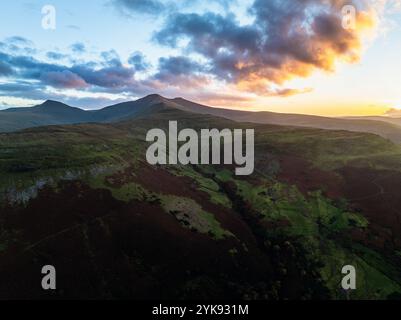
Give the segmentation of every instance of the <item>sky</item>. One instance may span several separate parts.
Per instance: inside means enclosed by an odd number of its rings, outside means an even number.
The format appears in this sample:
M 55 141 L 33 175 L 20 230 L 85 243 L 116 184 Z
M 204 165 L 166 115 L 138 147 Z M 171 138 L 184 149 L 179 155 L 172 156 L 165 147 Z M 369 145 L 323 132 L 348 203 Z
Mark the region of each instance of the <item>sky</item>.
M 54 0 L 41 1 L 15 0 L 0 1 L 0 109 L 32 106 L 51 99 L 86 109 L 95 109 L 123 101 L 133 100 L 155 92 L 169 98 L 181 97 L 212 106 L 245 110 L 311 114 L 330 116 L 365 115 L 381 115 L 392 109 L 401 109 L 401 58 L 401 0 L 112 0 L 70 1 Z

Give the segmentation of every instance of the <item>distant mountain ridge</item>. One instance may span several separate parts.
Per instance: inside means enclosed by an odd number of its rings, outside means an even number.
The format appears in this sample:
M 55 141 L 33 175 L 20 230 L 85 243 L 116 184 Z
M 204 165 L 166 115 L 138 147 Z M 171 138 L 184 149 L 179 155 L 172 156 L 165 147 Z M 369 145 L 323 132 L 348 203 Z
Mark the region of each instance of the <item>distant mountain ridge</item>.
M 13 108 L 0 111 L 0 132 L 10 132 L 32 127 L 51 125 L 73 124 L 93 121 L 93 116 L 91 113 L 79 108 L 72 107 L 57 101 L 48 100 L 37 106 L 26 108 Z
M 371 133 L 379 135 L 401 145 L 401 118 L 373 117 L 334 118 L 309 115 L 266 112 L 255 112 L 216 108 L 211 107 L 180 98 L 168 99 L 157 94 L 153 94 L 137 100 L 112 105 L 99 110 L 87 111 L 67 105 L 57 101 L 49 100 L 40 105 L 28 108 L 13 108 L 0 111 L 0 132 L 10 132 L 39 126 L 73 124 L 98 122 L 103 123 L 116 122 L 149 115 L 162 109 L 171 108 L 198 114 L 206 114 L 241 122 L 248 122 L 262 124 L 271 124 L 289 126 L 307 127 L 331 130 L 342 130 Z

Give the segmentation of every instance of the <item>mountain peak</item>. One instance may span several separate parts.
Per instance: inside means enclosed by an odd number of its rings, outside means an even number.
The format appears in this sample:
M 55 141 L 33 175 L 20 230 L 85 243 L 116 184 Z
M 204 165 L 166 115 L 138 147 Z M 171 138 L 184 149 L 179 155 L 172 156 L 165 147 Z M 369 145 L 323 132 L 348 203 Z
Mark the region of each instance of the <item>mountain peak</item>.
M 168 100 L 168 99 L 158 94 L 151 94 L 146 96 L 143 98 L 138 100 L 148 101 L 157 102 L 162 102 Z
M 145 98 L 160 98 L 164 99 L 164 97 L 158 94 L 150 94 L 144 97 Z
M 53 100 L 46 100 L 45 102 L 38 106 L 43 107 L 49 108 L 48 107 L 52 108 L 59 107 L 71 107 L 61 102 Z

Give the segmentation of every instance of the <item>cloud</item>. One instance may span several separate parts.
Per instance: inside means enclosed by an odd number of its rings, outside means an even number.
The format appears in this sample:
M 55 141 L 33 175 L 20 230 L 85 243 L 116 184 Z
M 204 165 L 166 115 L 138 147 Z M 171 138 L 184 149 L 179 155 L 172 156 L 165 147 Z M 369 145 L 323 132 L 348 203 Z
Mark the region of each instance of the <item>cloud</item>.
M 67 25 L 66 28 L 78 31 L 82 29 L 78 26 L 76 25 L 75 25 Z
M 311 88 L 297 89 L 290 88 L 286 88 L 280 87 L 281 88 L 270 89 L 272 88 L 266 89 L 265 88 L 264 94 L 265 92 L 265 96 L 278 97 L 288 97 L 301 94 L 309 93 L 313 91 L 313 89 Z
M 50 51 L 46 53 L 46 57 L 52 60 L 60 60 L 65 58 L 69 56 L 68 55 L 60 53 L 58 52 Z
M 68 70 L 62 71 L 55 71 L 44 73 L 41 75 L 40 79 L 42 82 L 52 86 L 56 88 L 74 88 L 76 89 L 85 88 L 89 86 L 80 76 Z
M 112 103 L 117 103 L 125 101 L 129 98 L 123 95 L 103 94 L 99 94 L 88 92 L 83 92 L 65 89 L 59 90 L 50 90 L 40 83 L 36 82 L 21 81 L 17 81 L 13 83 L 0 83 L 0 101 L 5 99 L 18 100 L 18 102 L 13 105 L 20 106 L 27 103 L 30 105 L 38 104 L 47 99 L 61 101 L 72 106 L 81 107 L 87 109 L 96 109 L 110 105 Z M 3 103 L 5 108 L 10 106 Z
M 133 13 L 136 14 L 142 14 L 157 15 L 163 12 L 166 8 L 164 4 L 160 1 L 156 0 L 114 0 L 113 3 L 122 13 L 129 15 Z
M 5 43 L 6 42 L 10 44 L 13 44 L 23 46 L 33 46 L 33 42 L 23 37 L 19 36 L 12 36 L 14 37 L 9 37 L 5 39 Z
M 34 54 L 36 53 L 36 49 L 34 47 L 34 43 L 31 41 L 23 37 L 17 36 L 7 37 L 3 42 L 0 42 L 0 48 L 2 51 L 15 53 L 26 54 Z
M 73 52 L 76 53 L 81 54 L 79 53 L 84 53 L 86 50 L 85 44 L 81 43 L 82 42 L 79 42 L 72 44 L 70 47 Z
M 0 77 L 3 76 L 7 76 L 12 75 L 14 71 L 13 70 L 11 66 L 3 61 L 0 60 Z M 1 58 L 1 54 L 0 52 L 0 56 Z
M 0 42 L 0 77 L 10 79 L 9 87 L 1 85 L 0 94 L 26 95 L 33 98 L 49 94 L 49 90 L 79 90 L 86 93 L 120 95 L 142 95 L 156 91 L 168 95 L 181 95 L 183 89 L 188 97 L 199 97 L 208 101 L 230 104 L 234 100 L 246 103 L 258 95 L 268 97 L 283 97 L 310 92 L 311 88 L 295 89 L 287 82 L 293 79 L 307 77 L 316 71 L 334 72 L 338 63 L 355 63 L 360 59 L 366 33 L 376 29 L 381 12 L 372 0 L 255 0 L 248 9 L 249 17 L 240 22 L 230 10 L 216 10 L 227 14 L 209 12 L 211 5 L 198 0 L 193 0 L 202 8 L 195 13 L 191 12 L 193 2 L 186 0 L 174 5 L 171 0 L 114 0 L 113 4 L 128 13 L 160 14 L 165 18 L 164 25 L 154 35 L 153 39 L 157 44 L 173 48 L 174 56 L 162 56 L 153 67 L 142 53 L 135 50 L 125 62 L 115 50 L 99 52 L 95 58 L 89 58 L 85 44 L 77 41 L 69 48 L 80 57 L 76 61 L 66 59 L 70 55 L 56 51 L 45 52 L 45 57 L 36 53 L 33 43 L 25 38 L 11 37 Z M 356 30 L 343 29 L 341 7 L 352 2 L 357 7 Z M 225 5 L 227 0 L 213 0 L 214 4 Z M 212 91 L 221 93 L 217 97 Z M 32 91 L 24 90 L 30 87 Z M 386 4 L 386 0 L 379 1 Z
M 94 89 L 98 87 L 106 89 L 134 90 L 133 89 L 137 83 L 135 79 L 135 74 L 139 65 L 133 66 L 123 64 L 118 54 L 113 50 L 101 52 L 99 55 L 101 59 L 97 62 L 92 61 L 76 63 L 69 65 L 62 64 L 59 58 L 66 57 L 56 52 L 47 52 L 46 56 L 58 62 L 44 62 L 28 55 L 15 55 L 6 52 L 2 52 L 0 47 L 0 76 L 5 77 L 12 76 L 20 80 L 33 81 L 37 81 L 44 86 L 50 86 L 56 88 Z M 145 69 L 145 65 L 141 65 L 141 71 Z
M 86 82 L 92 85 L 107 88 L 121 88 L 131 84 L 135 73 L 135 70 L 131 68 L 127 68 L 123 66 L 110 66 L 98 69 L 94 69 L 90 63 L 88 64 L 84 64 L 73 66 L 70 70 L 74 73 L 80 76 Z
M 28 56 L 15 56 L 0 51 L 0 76 L 12 76 L 20 80 L 31 81 L 37 81 L 43 86 L 49 86 L 57 88 L 79 89 L 98 86 L 105 88 L 123 88 L 127 86 L 132 86 L 136 83 L 134 77 L 135 73 L 135 68 L 123 66 L 120 60 L 115 58 L 114 59 L 106 60 L 101 64 L 90 62 L 67 66 L 62 64 L 43 62 L 32 57 Z
M 157 81 L 163 83 L 167 85 L 174 86 L 182 88 L 193 87 L 193 86 L 198 87 L 206 84 L 208 80 L 205 74 L 206 68 L 202 65 L 194 61 L 187 57 L 181 56 L 172 56 L 174 57 L 163 58 L 163 57 L 159 59 L 158 72 L 151 78 Z
M 209 7 L 213 4 L 218 4 L 222 9 L 227 10 L 231 6 L 237 3 L 237 0 L 208 0 L 207 2 L 203 0 L 182 0 L 178 1 L 172 0 L 112 0 L 111 2 L 123 15 L 128 16 L 143 14 L 146 14 L 152 16 L 162 16 L 183 10 L 191 9 L 195 6 L 204 6 Z
M 200 101 L 204 104 L 215 106 L 233 107 L 233 105 L 242 105 L 245 107 L 249 106 L 253 102 L 255 97 L 238 93 L 220 93 L 208 91 L 204 92 L 195 92 L 190 94 L 189 97 L 192 100 L 196 101 Z
M 41 76 L 46 73 L 51 72 L 61 72 L 67 69 L 67 68 L 61 65 L 42 62 L 37 60 L 31 56 L 27 56 L 19 55 L 15 56 L 8 54 L 2 53 L 2 60 L 6 63 L 13 66 L 14 71 L 14 75 L 20 79 L 27 80 L 40 80 Z
M 150 63 L 147 62 L 145 56 L 141 53 L 137 51 L 130 55 L 129 60 L 128 58 L 128 63 L 134 67 L 137 72 L 138 70 L 138 72 L 147 70 L 150 66 Z
M 280 1 L 264 0 L 255 0 L 249 12 L 254 18 L 253 24 L 241 25 L 232 14 L 223 15 L 209 12 L 204 14 L 190 13 L 177 13 L 170 16 L 167 20 L 164 27 L 154 35 L 154 40 L 161 45 L 178 48 L 181 39 L 187 39 L 188 43 L 183 49 L 187 52 L 199 54 L 208 60 L 211 66 L 210 73 L 219 79 L 238 86 L 239 89 L 256 91 L 261 94 L 271 95 L 271 85 L 282 85 L 287 81 L 295 78 L 306 77 L 318 70 L 330 72 L 335 70 L 337 62 L 354 63 L 360 59 L 364 32 L 375 27 L 377 18 L 370 1 L 366 0 L 353 1 L 357 7 L 356 24 L 356 30 L 342 28 L 342 7 L 350 2 L 343 0 L 284 0 Z M 291 91 L 283 91 L 284 95 Z
M 390 117 L 401 117 L 401 110 L 399 109 L 392 108 L 388 110 L 383 114 Z
M 179 95 L 184 89 L 187 93 L 190 90 L 195 90 L 200 91 L 200 88 L 205 88 L 211 83 L 208 74 L 203 73 L 204 67 L 188 58 L 181 56 L 172 56 L 174 57 L 160 58 L 157 67 L 157 72 L 142 81 L 141 80 L 142 92 L 157 92 L 169 95 Z
M 28 82 L 20 81 L 16 81 L 18 82 L 10 83 L 0 83 L 0 92 L 9 94 L 13 95 L 12 94 L 30 91 L 30 90 L 35 89 L 35 84 L 33 84 Z
M 136 74 L 149 71 L 150 65 L 143 54 L 137 51 L 130 56 L 126 64 L 122 62 L 120 57 L 115 50 L 99 52 L 99 58 L 93 61 L 74 63 L 67 65 L 62 60 L 66 55 L 51 51 L 46 53 L 46 57 L 51 60 L 45 62 L 31 56 L 23 55 L 15 55 L 0 51 L 0 76 L 7 77 L 12 76 L 21 81 L 25 81 L 22 87 L 19 82 L 19 90 L 25 89 L 28 83 L 37 90 L 44 90 L 49 87 L 57 89 L 73 89 L 93 92 L 118 94 L 123 93 L 141 94 L 165 90 L 169 88 L 198 88 L 209 83 L 209 79 L 206 73 L 206 67 L 184 56 L 179 56 L 160 58 L 154 74 L 138 79 Z M 14 87 L 16 95 L 18 90 Z
M 31 100 L 43 100 L 50 99 L 54 98 L 47 92 L 45 86 L 40 83 L 36 82 L 30 82 L 18 80 L 11 83 L 0 83 L 0 96 L 5 97 L 16 97 Z

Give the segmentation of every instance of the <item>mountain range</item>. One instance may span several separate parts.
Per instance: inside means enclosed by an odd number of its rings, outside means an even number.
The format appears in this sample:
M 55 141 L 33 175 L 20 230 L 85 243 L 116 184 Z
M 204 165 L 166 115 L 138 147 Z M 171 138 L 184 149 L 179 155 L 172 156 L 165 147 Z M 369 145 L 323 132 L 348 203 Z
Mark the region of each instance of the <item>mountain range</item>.
M 255 112 L 216 108 L 200 104 L 181 98 L 168 99 L 156 94 L 152 94 L 138 100 L 116 104 L 99 110 L 87 111 L 64 104 L 60 102 L 49 100 L 40 105 L 26 108 L 13 108 L 0 111 L 0 132 L 10 132 L 37 126 L 88 123 L 109 123 L 138 118 L 147 115 L 161 108 L 171 108 L 199 114 L 207 114 L 241 122 L 317 128 L 332 130 L 342 130 L 371 133 L 379 135 L 401 145 L 401 118 L 382 116 L 338 118 L 308 115 L 267 112 Z
M 401 146 L 376 134 L 350 131 L 396 128 L 381 134 L 396 134 L 397 125 L 375 120 L 357 120 L 235 111 L 211 108 L 179 98 L 167 99 L 155 94 L 138 100 L 115 105 L 96 111 L 84 111 L 52 100 L 31 108 L 1 111 L 2 124 L 8 119 L 9 130 L 32 128 L 0 134 L 0 299 L 175 299 L 184 300 L 205 299 L 228 300 L 401 299 L 401 290 Z M 180 128 L 255 129 L 255 171 L 251 176 L 237 177 L 233 165 L 150 165 L 146 159 L 146 134 L 152 127 L 167 130 L 170 120 L 177 120 Z M 43 265 L 53 265 L 57 272 L 57 290 L 45 291 L 40 285 Z M 344 265 L 353 265 L 357 271 L 357 289 L 347 293 L 341 286 Z M 302 127 L 311 125 L 333 127 L 340 126 L 342 131 Z

